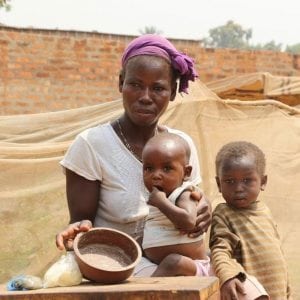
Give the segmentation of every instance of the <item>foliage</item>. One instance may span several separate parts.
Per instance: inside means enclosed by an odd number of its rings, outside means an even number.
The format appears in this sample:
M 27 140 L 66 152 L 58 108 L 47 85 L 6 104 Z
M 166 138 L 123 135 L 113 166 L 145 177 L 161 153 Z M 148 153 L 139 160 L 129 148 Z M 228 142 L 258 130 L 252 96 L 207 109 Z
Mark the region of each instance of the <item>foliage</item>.
M 203 40 L 204 47 L 221 48 L 232 48 L 252 50 L 261 50 L 278 51 L 282 51 L 282 43 L 277 43 L 273 40 L 265 43 L 251 44 L 250 40 L 252 37 L 252 29 L 244 29 L 241 25 L 230 20 L 224 25 L 213 28 L 209 30 L 209 37 L 204 38 Z M 300 54 L 300 43 L 292 45 L 287 45 L 285 52 L 286 51 L 295 54 Z
M 286 51 L 286 52 L 294 54 L 300 54 L 300 43 L 296 43 L 298 44 L 288 45 L 287 44 Z
M 282 48 L 282 44 L 281 43 L 275 44 L 277 43 L 273 40 L 264 44 L 259 44 L 261 43 L 254 45 L 250 46 L 250 49 L 257 50 L 263 50 L 278 51 L 280 52 Z
M 138 31 L 142 34 L 162 34 L 162 31 L 158 29 L 154 26 L 145 26 L 145 28 L 143 29 L 141 29 Z
M 9 11 L 11 7 L 9 3 L 7 3 L 11 1 L 9 0 L 0 0 L 0 9 L 4 8 L 6 11 Z
M 224 25 L 210 29 L 209 32 L 209 38 L 205 38 L 203 41 L 206 47 L 221 48 L 247 48 L 249 45 L 249 40 L 252 36 L 252 29 L 243 29 L 242 26 L 230 20 Z

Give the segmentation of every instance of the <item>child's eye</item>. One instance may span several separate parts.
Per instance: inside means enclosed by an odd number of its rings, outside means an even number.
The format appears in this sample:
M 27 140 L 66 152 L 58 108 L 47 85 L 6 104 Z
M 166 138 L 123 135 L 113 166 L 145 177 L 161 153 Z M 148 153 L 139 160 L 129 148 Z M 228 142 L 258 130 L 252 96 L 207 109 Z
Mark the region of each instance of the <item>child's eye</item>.
M 168 172 L 172 170 L 173 169 L 169 166 L 166 166 L 163 168 L 164 172 Z
M 155 88 L 154 86 L 154 90 L 160 92 L 164 90 L 164 88 L 160 86 L 156 86 Z
M 149 166 L 145 166 L 144 169 L 145 172 L 150 172 L 154 169 L 153 168 Z
M 225 183 L 230 184 L 234 184 L 235 183 L 234 179 L 227 179 L 226 178 Z
M 248 184 L 252 182 L 252 179 L 250 178 L 244 178 L 243 181 L 243 183 Z

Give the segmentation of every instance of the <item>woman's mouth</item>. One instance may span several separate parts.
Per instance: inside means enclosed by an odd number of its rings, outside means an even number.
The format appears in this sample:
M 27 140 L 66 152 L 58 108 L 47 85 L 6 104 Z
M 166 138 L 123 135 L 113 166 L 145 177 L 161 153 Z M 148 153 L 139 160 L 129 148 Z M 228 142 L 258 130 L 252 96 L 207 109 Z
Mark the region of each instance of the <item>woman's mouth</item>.
M 155 113 L 151 110 L 145 109 L 138 109 L 135 111 L 139 114 L 148 115 L 152 115 Z

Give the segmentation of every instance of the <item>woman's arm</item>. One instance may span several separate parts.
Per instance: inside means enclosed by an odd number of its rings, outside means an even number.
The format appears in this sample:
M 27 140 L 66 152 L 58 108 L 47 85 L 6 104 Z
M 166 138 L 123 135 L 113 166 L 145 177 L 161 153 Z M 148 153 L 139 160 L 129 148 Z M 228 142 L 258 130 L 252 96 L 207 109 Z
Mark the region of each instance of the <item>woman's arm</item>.
M 71 250 L 73 246 L 73 241 L 76 235 L 80 232 L 88 231 L 91 228 L 97 211 L 100 188 L 99 181 L 90 181 L 68 169 L 66 169 L 66 185 L 68 205 L 70 217 L 69 225 L 56 236 L 56 244 L 58 248 L 62 250 L 66 248 Z
M 99 181 L 95 180 L 95 181 L 88 180 L 81 176 L 66 168 L 66 188 L 68 204 L 69 211 L 70 217 L 70 223 L 71 223 L 86 219 L 94 222 L 97 210 L 99 197 L 100 187 Z
M 198 201 L 197 208 L 197 219 L 196 226 L 195 230 L 197 231 L 198 230 L 202 234 L 207 231 L 210 225 L 211 225 L 212 217 L 212 208 L 211 203 L 207 197 L 202 193 L 198 191 L 199 192 L 195 191 L 191 193 L 191 198 L 197 201 Z

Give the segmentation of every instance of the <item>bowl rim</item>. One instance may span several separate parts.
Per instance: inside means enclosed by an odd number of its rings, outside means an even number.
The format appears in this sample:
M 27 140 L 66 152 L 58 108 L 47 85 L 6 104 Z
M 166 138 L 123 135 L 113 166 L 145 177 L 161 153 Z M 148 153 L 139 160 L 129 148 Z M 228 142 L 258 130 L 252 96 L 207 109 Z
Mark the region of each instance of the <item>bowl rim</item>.
M 128 234 L 119 230 L 114 229 L 106 227 L 94 227 L 89 230 L 85 232 L 81 232 L 77 234 L 74 240 L 73 245 L 73 249 L 76 257 L 82 261 L 85 264 L 91 268 L 102 271 L 106 272 L 115 273 L 121 272 L 129 270 L 133 268 L 138 264 L 141 259 L 142 255 L 142 251 L 140 246 L 134 238 L 133 238 Z M 122 235 L 131 241 L 135 246 L 137 250 L 137 256 L 135 260 L 130 264 L 123 268 L 118 270 L 112 270 L 97 268 L 94 266 L 90 264 L 83 259 L 78 247 L 78 244 L 81 237 L 86 234 L 93 231 L 107 231 L 114 232 L 118 234 Z

